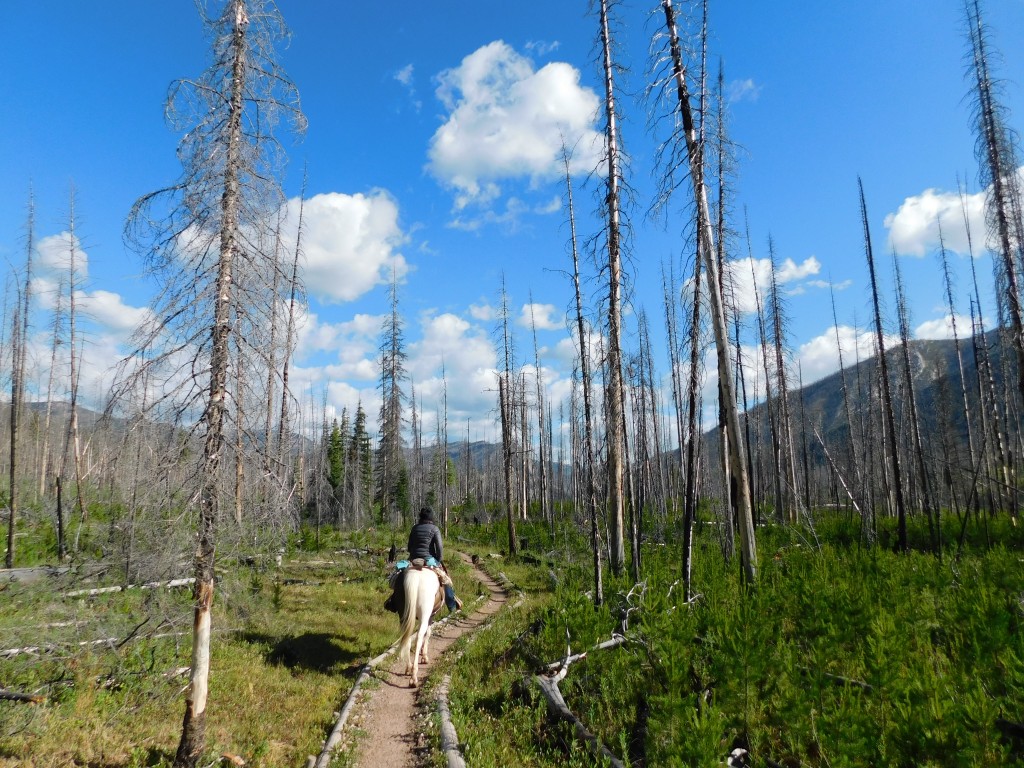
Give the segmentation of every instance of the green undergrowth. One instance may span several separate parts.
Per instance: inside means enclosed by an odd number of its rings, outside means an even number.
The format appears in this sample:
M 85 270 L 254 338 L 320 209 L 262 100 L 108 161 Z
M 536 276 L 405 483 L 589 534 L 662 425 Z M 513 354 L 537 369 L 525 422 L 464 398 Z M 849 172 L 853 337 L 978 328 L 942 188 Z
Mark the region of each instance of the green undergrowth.
M 711 527 L 697 533 L 693 575 L 694 601 L 685 603 L 676 546 L 644 545 L 641 585 L 605 573 L 605 605 L 594 608 L 587 539 L 582 527 L 519 524 L 520 556 L 510 559 L 504 524 L 464 524 L 449 531 L 446 546 L 476 555 L 482 567 L 509 586 L 509 602 L 486 627 L 462 639 L 431 674 L 451 672 L 450 710 L 469 765 L 481 768 L 504 766 L 589 766 L 595 763 L 565 724 L 553 722 L 532 675 L 547 664 L 624 632 L 624 645 L 594 652 L 571 666 L 560 687 L 568 704 L 608 747 L 632 766 L 718 765 L 736 744 L 749 747 L 756 766 L 971 766 L 1021 764 L 1024 752 L 1018 733 L 1024 713 L 1024 532 L 999 519 L 970 522 L 960 558 L 954 557 L 960 528 L 954 517 L 943 528 L 943 557 L 927 554 L 928 528 L 912 520 L 910 553 L 895 554 L 891 521 L 880 522 L 879 547 L 862 547 L 856 521 L 838 516 L 817 521 L 817 541 L 808 529 L 767 527 L 758 530 L 759 574 L 755 589 L 742 585 L 737 561 L 725 562 Z M 287 539 L 280 569 L 272 558 L 219 557 L 208 731 L 209 764 L 224 752 L 239 755 L 251 766 L 297 766 L 319 750 L 363 662 L 387 648 L 397 637 L 397 619 L 385 611 L 388 534 L 371 531 L 348 535 L 305 528 Z M 173 673 L 190 663 L 191 600 L 187 590 L 152 590 L 63 599 L 57 594 L 80 585 L 68 577 L 0 585 L 0 649 L 48 643 L 47 652 L 0 659 L 0 687 L 46 696 L 40 705 L 0 702 L 0 766 L 123 768 L 169 765 L 179 738 L 185 678 Z M 480 594 L 468 565 L 448 556 L 458 592 L 469 608 Z M 97 638 L 120 638 L 126 642 L 79 646 Z M 438 751 L 426 760 L 443 765 Z
M 633 766 L 716 765 L 737 745 L 749 748 L 755 765 L 812 766 L 981 766 L 1020 764 L 1024 759 L 1018 728 L 1024 716 L 1024 556 L 1020 531 L 998 520 L 970 535 L 959 560 L 953 557 L 957 529 L 946 532 L 949 546 L 941 559 L 921 551 L 898 554 L 886 549 L 860 547 L 848 521 L 837 519 L 818 524 L 819 549 L 807 530 L 766 528 L 758 531 L 759 573 L 756 589 L 743 586 L 737 562 L 725 563 L 716 541 L 703 534 L 696 541 L 693 583 L 697 599 L 685 604 L 678 560 L 668 547 L 644 547 L 643 584 L 633 588 L 624 579 L 606 578 L 604 605 L 594 609 L 584 557 L 558 569 L 555 587 L 544 559 L 508 576 L 533 586 L 528 603 L 506 612 L 469 645 L 456 667 L 451 697 L 453 720 L 471 766 L 594 764 L 563 725 L 553 725 L 530 673 L 567 653 L 585 650 L 623 630 L 627 640 L 623 646 L 594 652 L 571 666 L 560 688 L 573 711 L 614 752 Z M 914 528 L 911 541 L 927 542 L 926 532 Z
M 381 608 L 387 593 L 384 537 L 363 534 L 352 540 L 323 532 L 319 551 L 300 534 L 290 540 L 281 569 L 268 557 L 255 564 L 220 558 L 215 596 L 207 747 L 211 765 L 222 752 L 241 756 L 249 766 L 303 765 L 308 755 L 318 753 L 363 663 L 387 648 L 397 637 L 397 619 Z M 0 594 L 0 649 L 47 643 L 47 652 L 0 659 L 0 687 L 44 696 L 46 701 L 34 705 L 0 701 L 0 766 L 123 768 L 170 765 L 180 734 L 186 677 L 174 673 L 190 664 L 192 616 L 190 590 L 135 590 L 86 598 L 60 599 L 63 585 L 50 580 L 28 584 L 6 584 Z M 118 638 L 116 643 L 82 647 L 77 643 L 103 637 Z M 467 593 L 473 591 L 466 571 L 457 571 L 456 580 Z M 372 554 L 349 552 L 370 546 Z M 68 626 L 42 628 L 57 623 Z

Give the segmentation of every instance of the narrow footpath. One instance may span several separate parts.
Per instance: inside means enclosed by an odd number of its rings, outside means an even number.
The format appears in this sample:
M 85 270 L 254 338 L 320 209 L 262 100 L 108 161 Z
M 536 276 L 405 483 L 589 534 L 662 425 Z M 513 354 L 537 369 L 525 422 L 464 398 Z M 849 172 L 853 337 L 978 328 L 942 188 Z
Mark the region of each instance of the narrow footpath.
M 430 664 L 420 665 L 421 689 L 409 688 L 410 677 L 404 674 L 404 667 L 395 655 L 387 669 L 382 665 L 374 671 L 373 678 L 379 683 L 364 688 L 361 700 L 348 727 L 363 732 L 356 741 L 355 765 L 359 768 L 417 768 L 427 747 L 424 725 L 434 710 L 434 701 L 420 700 L 423 681 L 450 647 L 461 637 L 474 632 L 502 608 L 508 598 L 507 593 L 479 567 L 475 567 L 476 578 L 490 594 L 484 603 L 475 602 L 475 596 L 462 596 L 466 609 L 473 612 L 435 628 L 430 640 Z M 469 563 L 469 558 L 460 552 L 462 559 Z

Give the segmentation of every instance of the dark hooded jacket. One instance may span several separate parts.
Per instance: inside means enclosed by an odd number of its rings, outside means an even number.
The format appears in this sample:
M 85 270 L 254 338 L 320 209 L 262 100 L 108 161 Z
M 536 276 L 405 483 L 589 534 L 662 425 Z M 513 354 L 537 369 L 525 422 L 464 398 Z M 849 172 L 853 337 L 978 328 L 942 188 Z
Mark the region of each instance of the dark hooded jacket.
M 432 556 L 439 562 L 443 562 L 443 546 L 441 533 L 438 527 L 430 522 L 421 522 L 412 527 L 408 543 L 409 559 L 421 558 L 426 559 Z

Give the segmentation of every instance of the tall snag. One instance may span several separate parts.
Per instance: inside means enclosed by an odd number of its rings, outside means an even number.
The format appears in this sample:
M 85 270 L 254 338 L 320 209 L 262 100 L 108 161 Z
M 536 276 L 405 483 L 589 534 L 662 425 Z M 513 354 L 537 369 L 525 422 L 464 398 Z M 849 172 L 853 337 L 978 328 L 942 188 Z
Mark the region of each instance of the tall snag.
M 7 547 L 4 567 L 13 569 L 15 556 L 15 530 L 19 497 L 19 467 L 18 463 L 19 419 L 23 401 L 28 339 L 29 319 L 31 304 L 32 263 L 35 246 L 35 212 L 34 197 L 30 190 L 28 205 L 26 232 L 26 252 L 25 271 L 21 285 L 17 293 L 17 306 L 11 317 L 11 381 L 9 483 Z
M 604 89 L 606 183 L 604 203 L 608 265 L 608 315 L 606 412 L 608 492 L 610 508 L 609 512 L 610 564 L 614 574 L 620 575 L 625 561 L 624 526 L 626 496 L 624 414 L 625 391 L 622 368 L 622 286 L 623 282 L 621 212 L 622 175 L 614 74 L 616 69 L 612 55 L 613 44 L 610 31 L 609 6 L 614 0 L 598 0 Z
M 600 533 L 598 525 L 598 512 L 594 476 L 594 451 L 592 417 L 590 359 L 583 313 L 579 271 L 579 263 L 571 178 L 568 152 L 563 148 L 563 160 L 565 168 L 566 202 L 571 235 L 572 273 L 574 293 L 575 322 L 580 359 L 583 402 L 583 419 L 584 429 L 582 453 L 584 484 L 583 496 L 589 517 L 594 581 L 594 605 L 601 605 L 603 601 L 603 586 Z
M 902 358 L 902 370 L 904 382 L 904 398 L 909 411 L 912 452 L 915 457 L 920 487 L 922 504 L 927 518 L 933 552 L 941 557 L 941 531 L 938 508 L 933 504 L 932 487 L 922 432 L 910 351 L 910 322 L 902 276 L 898 260 L 894 251 L 893 256 L 893 270 L 895 278 Z
M 179 419 L 197 420 L 204 448 L 192 479 L 198 511 L 192 663 L 181 737 L 174 766 L 196 766 L 204 752 L 209 681 L 215 546 L 223 492 L 219 478 L 227 428 L 233 416 L 228 401 L 229 356 L 234 318 L 246 316 L 248 328 L 269 329 L 274 304 L 269 281 L 277 268 L 275 254 L 260 245 L 283 200 L 277 180 L 283 153 L 272 132 L 282 112 L 300 132 L 305 127 L 296 89 L 276 62 L 276 46 L 287 35 L 284 24 L 272 0 L 225 0 L 218 13 L 206 14 L 204 4 L 198 6 L 212 41 L 212 65 L 196 79 L 177 80 L 168 91 L 167 114 L 172 127 L 185 131 L 177 151 L 184 170 L 178 183 L 138 199 L 126 225 L 126 241 L 144 255 L 148 272 L 163 283 L 151 321 L 140 330 L 138 349 L 161 349 L 136 364 L 136 370 L 122 383 L 122 394 L 139 384 L 140 373 L 160 371 L 168 380 L 174 398 Z M 267 362 L 259 340 L 240 340 L 241 364 L 256 367 Z M 238 274 L 245 274 L 247 293 L 236 292 L 232 287 Z
M 671 83 L 674 87 L 686 145 L 690 177 L 697 209 L 698 235 L 708 289 L 708 297 L 716 348 L 721 398 L 725 406 L 726 426 L 729 436 L 729 453 L 731 476 L 730 486 L 735 496 L 744 577 L 749 582 L 755 582 L 757 567 L 756 546 L 746 456 L 742 446 L 739 413 L 736 400 L 730 342 L 722 298 L 721 277 L 715 257 L 716 250 L 703 167 L 703 153 L 698 141 L 687 79 L 672 0 L 662 0 L 671 57 Z
M 513 478 L 513 456 L 514 388 L 512 372 L 514 365 L 514 354 L 509 326 L 508 300 L 503 277 L 502 281 L 501 304 L 502 332 L 504 355 L 504 370 L 499 373 L 499 401 L 501 425 L 503 470 L 509 547 L 509 555 L 514 558 L 518 552 L 518 542 L 515 524 Z
M 376 459 L 377 481 L 376 497 L 380 504 L 380 513 L 383 521 L 395 524 L 391 517 L 392 507 L 400 507 L 398 490 L 401 478 L 407 471 L 405 466 L 402 431 L 404 394 L 401 387 L 407 376 L 405 366 L 406 354 L 404 346 L 403 325 L 398 311 L 397 274 L 393 273 L 389 295 L 390 311 L 382 324 L 380 352 L 381 377 L 380 381 L 381 403 L 379 414 L 380 440 Z M 404 526 L 408 509 L 398 508 Z
M 1024 203 L 1021 187 L 1016 136 L 1008 124 L 1006 107 L 999 100 L 1000 83 L 992 74 L 993 55 L 990 49 L 989 32 L 983 20 L 980 0 L 965 0 L 965 18 L 970 47 L 969 55 L 976 137 L 976 153 L 979 163 L 979 178 L 986 191 L 986 218 L 991 240 L 995 243 L 997 271 L 1003 285 L 1010 325 L 1011 343 L 1015 352 L 1018 395 L 1024 400 L 1024 311 L 1021 304 L 1021 262 L 1024 251 Z
M 884 337 L 877 280 L 868 218 L 862 182 L 858 176 L 858 185 L 866 258 L 868 263 L 872 294 L 879 372 L 878 379 L 882 402 L 883 427 L 887 444 L 892 483 L 892 491 L 895 501 L 898 531 L 898 550 L 905 552 L 908 548 L 906 514 L 903 483 L 901 474 L 886 351 L 884 344 Z

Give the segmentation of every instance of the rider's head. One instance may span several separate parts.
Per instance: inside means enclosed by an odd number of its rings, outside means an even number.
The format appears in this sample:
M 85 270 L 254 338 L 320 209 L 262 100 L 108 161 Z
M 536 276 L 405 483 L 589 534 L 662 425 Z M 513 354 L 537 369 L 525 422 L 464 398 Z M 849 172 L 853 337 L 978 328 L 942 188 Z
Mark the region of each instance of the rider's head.
M 420 509 L 419 516 L 419 523 L 434 523 L 434 515 L 432 509 L 425 507 Z

